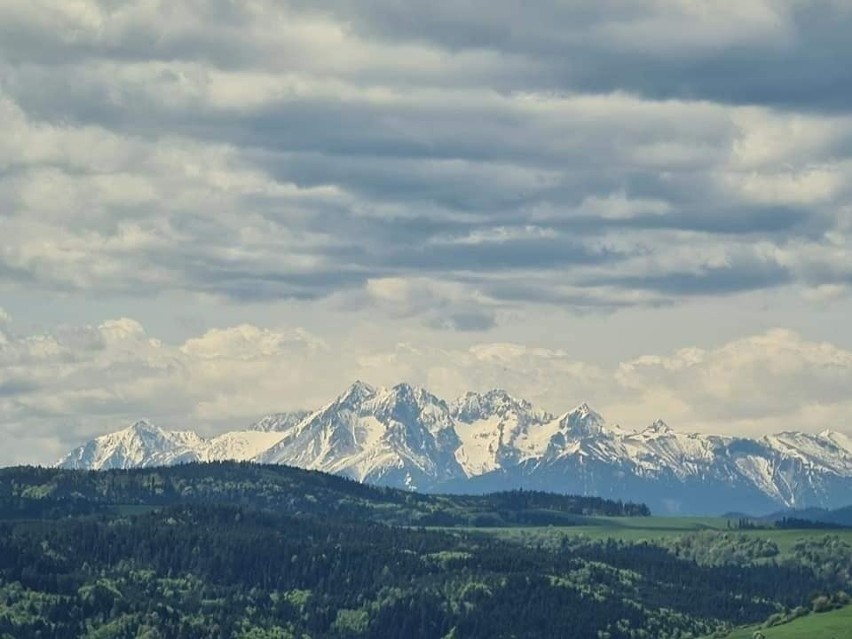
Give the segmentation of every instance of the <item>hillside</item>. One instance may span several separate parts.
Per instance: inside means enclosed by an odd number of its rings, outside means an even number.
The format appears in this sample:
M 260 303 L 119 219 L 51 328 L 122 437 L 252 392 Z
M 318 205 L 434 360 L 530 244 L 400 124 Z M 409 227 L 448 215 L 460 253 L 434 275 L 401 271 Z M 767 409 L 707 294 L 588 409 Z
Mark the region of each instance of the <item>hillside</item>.
M 0 639 L 35 637 L 250 639 L 529 637 L 569 636 L 575 639 L 670 639 L 724 632 L 808 605 L 817 594 L 834 606 L 852 571 L 852 546 L 842 539 L 812 530 L 783 550 L 753 531 L 713 531 L 699 519 L 680 524 L 646 516 L 646 508 L 613 501 L 524 492 L 477 496 L 428 495 L 369 486 L 323 473 L 235 462 L 99 472 L 22 468 L 0 470 Z M 629 526 L 667 533 L 666 539 L 638 541 L 586 536 L 585 525 Z M 506 536 L 506 530 L 520 531 L 521 537 Z M 420 525 L 442 523 L 440 530 Z
M 480 495 L 425 495 L 397 489 L 374 487 L 329 474 L 279 465 L 259 465 L 246 462 L 220 462 L 207 464 L 195 463 L 169 467 L 96 472 L 24 467 L 0 469 L 0 518 L 53 518 L 67 515 L 122 512 L 135 507 L 157 507 L 192 504 L 214 504 L 243 506 L 296 516 L 304 515 L 363 520 L 402 525 L 479 526 L 560 524 L 571 523 L 576 515 L 641 516 L 650 514 L 646 506 L 596 498 L 519 491 Z

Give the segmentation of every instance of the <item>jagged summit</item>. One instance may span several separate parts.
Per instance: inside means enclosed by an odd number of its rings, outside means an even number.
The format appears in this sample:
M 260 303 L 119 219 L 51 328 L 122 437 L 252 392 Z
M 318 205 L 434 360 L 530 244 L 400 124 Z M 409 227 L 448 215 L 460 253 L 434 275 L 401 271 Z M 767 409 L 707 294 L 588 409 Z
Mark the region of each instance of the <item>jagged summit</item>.
M 583 402 L 574 409 L 562 416 L 559 421 L 562 429 L 571 435 L 578 437 L 586 437 L 600 434 L 606 426 L 606 422 L 602 416 L 591 408 L 587 403 Z
M 337 398 L 284 433 L 280 441 L 257 456 L 257 460 L 266 463 L 280 463 L 341 474 L 359 480 L 421 489 L 445 478 L 456 478 L 464 475 L 453 454 L 460 444 L 446 403 L 424 389 L 403 383 L 388 388 L 374 387 L 362 382 L 356 382 Z
M 483 392 L 468 392 L 451 403 L 451 411 L 454 416 L 461 421 L 470 422 L 495 414 L 500 414 L 504 415 L 510 412 L 529 413 L 534 412 L 534 408 L 529 401 L 515 397 L 503 389 L 496 388 Z
M 163 430 L 151 422 L 147 419 L 139 419 L 123 431 L 129 433 L 159 433 Z
M 387 389 L 378 389 L 373 396 L 377 401 L 386 405 L 393 404 L 414 404 L 418 405 L 439 404 L 446 406 L 445 402 L 432 394 L 424 388 L 411 385 L 407 383 L 399 383 Z
M 657 419 L 650 425 L 645 428 L 640 432 L 644 434 L 655 435 L 668 435 L 674 433 L 673 429 L 669 427 L 667 423 L 661 419 Z
M 570 412 L 575 413 L 585 416 L 595 413 L 589 405 L 588 403 L 584 402 L 580 404 Z
M 68 468 L 93 469 L 128 468 L 145 466 L 166 465 L 200 460 L 198 450 L 202 447 L 204 440 L 192 431 L 166 431 L 146 420 L 140 420 L 120 431 L 99 437 L 76 449 L 60 461 L 59 465 Z
M 269 432 L 284 431 L 296 425 L 305 419 L 313 411 L 302 410 L 289 412 L 275 413 L 266 416 L 249 426 L 246 430 L 264 432 Z
M 852 493 L 852 436 L 830 429 L 818 433 L 784 432 L 755 439 L 679 433 L 660 419 L 638 432 L 608 425 L 603 416 L 584 402 L 557 418 L 502 389 L 468 392 L 449 403 L 424 388 L 405 383 L 379 388 L 358 380 L 319 410 L 270 414 L 244 429 L 205 439 L 190 431 L 169 431 L 145 419 L 88 442 L 68 454 L 58 465 L 69 468 L 102 469 L 163 465 L 227 459 L 286 464 L 344 475 L 361 481 L 410 489 L 473 492 L 521 487 L 616 497 L 651 503 L 657 510 L 676 512 L 712 512 L 715 503 L 721 512 L 734 510 L 769 511 L 778 507 L 803 506 L 835 507 L 845 505 Z
M 375 395 L 377 391 L 377 388 L 359 380 L 355 382 L 331 404 L 346 405 L 353 405 Z

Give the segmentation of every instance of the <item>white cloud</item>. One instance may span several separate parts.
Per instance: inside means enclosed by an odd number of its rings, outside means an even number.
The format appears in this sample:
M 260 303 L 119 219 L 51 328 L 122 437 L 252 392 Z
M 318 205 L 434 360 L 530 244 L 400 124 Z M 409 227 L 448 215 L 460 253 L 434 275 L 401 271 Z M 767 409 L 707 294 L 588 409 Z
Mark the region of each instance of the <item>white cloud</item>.
M 604 197 L 594 196 L 587 197 L 579 207 L 579 212 L 587 212 L 605 219 L 624 219 L 644 215 L 660 215 L 670 212 L 672 207 L 669 203 L 661 200 L 634 198 L 630 198 L 622 192 L 608 195 Z
M 684 422 L 705 430 L 721 430 L 727 432 L 758 432 L 773 429 L 793 428 L 809 430 L 830 426 L 847 429 L 852 418 L 852 402 L 848 390 L 852 385 L 852 352 L 827 343 L 810 342 L 790 330 L 775 329 L 762 334 L 737 340 L 714 349 L 682 349 L 669 356 L 646 356 L 621 364 L 615 374 L 619 385 L 629 392 L 621 409 L 627 411 L 632 400 L 644 411 L 652 409 L 676 424 Z
M 318 403 L 340 388 L 342 381 L 336 376 L 324 386 L 316 380 L 329 373 L 332 362 L 326 344 L 302 330 L 270 330 L 247 325 L 209 331 L 180 345 L 170 345 L 147 335 L 139 322 L 125 318 L 93 326 L 59 328 L 52 334 L 14 337 L 0 344 L 0 415 L 9 429 L 67 443 L 120 427 L 126 422 L 146 416 L 175 427 L 191 424 L 204 430 L 241 425 L 242 421 L 271 410 L 301 407 L 303 402 Z M 39 459 L 39 451 L 26 451 L 16 445 L 2 461 Z
M 393 278 L 368 279 L 362 293 L 350 298 L 356 305 L 367 303 L 392 316 L 405 318 L 414 316 L 430 328 L 466 331 L 482 331 L 491 328 L 496 320 L 496 303 L 477 290 L 455 283 L 432 280 L 425 278 Z

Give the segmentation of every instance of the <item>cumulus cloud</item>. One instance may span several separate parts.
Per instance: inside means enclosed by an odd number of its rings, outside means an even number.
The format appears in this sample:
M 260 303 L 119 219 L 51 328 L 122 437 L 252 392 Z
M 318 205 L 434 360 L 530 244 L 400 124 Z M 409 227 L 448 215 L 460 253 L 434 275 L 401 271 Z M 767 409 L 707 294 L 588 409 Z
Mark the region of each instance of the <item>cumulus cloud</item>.
M 61 327 L 50 333 L 13 337 L 0 344 L 0 413 L 5 427 L 16 437 L 35 435 L 53 442 L 48 449 L 29 450 L 24 442 L 4 450 L 4 463 L 19 461 L 50 461 L 48 452 L 56 453 L 72 442 L 114 429 L 143 416 L 173 427 L 192 426 L 210 433 L 226 425 L 233 427 L 265 411 L 301 407 L 303 401 L 313 406 L 340 388 L 342 376 L 331 375 L 333 360 L 325 343 L 301 329 L 265 330 L 249 324 L 208 331 L 181 344 L 168 344 L 148 335 L 138 322 L 124 317 L 95 326 Z M 324 375 L 329 375 L 329 385 L 320 383 Z
M 667 356 L 645 356 L 623 363 L 618 367 L 615 377 L 621 387 L 630 391 L 628 399 L 639 400 L 637 405 L 668 412 L 674 421 L 685 421 L 704 428 L 719 428 L 731 432 L 760 432 L 768 427 L 812 430 L 821 424 L 847 428 L 852 406 L 848 391 L 852 382 L 852 352 L 828 343 L 812 342 L 789 330 L 775 329 L 762 334 L 736 340 L 714 349 L 685 348 Z

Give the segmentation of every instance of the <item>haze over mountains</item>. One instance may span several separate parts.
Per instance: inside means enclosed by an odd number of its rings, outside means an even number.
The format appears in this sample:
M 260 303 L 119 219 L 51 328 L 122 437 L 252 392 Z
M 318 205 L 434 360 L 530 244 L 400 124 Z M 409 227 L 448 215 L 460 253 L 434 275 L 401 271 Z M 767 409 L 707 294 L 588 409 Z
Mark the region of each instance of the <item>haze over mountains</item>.
M 829 430 L 817 434 L 786 432 L 757 439 L 678 433 L 659 420 L 637 432 L 609 424 L 586 403 L 558 416 L 537 409 L 529 402 L 497 389 L 482 393 L 470 392 L 450 403 L 408 383 L 380 389 L 358 381 L 338 397 L 317 411 L 273 414 L 241 430 L 206 439 L 191 431 L 168 431 L 143 420 L 126 429 L 97 438 L 72 451 L 57 464 L 64 468 L 95 469 L 147 467 L 200 461 L 241 460 L 290 465 L 343 475 L 364 482 L 422 491 L 475 493 L 520 488 L 593 495 L 645 502 L 657 513 L 769 512 L 782 507 L 840 507 L 852 500 L 852 437 Z

